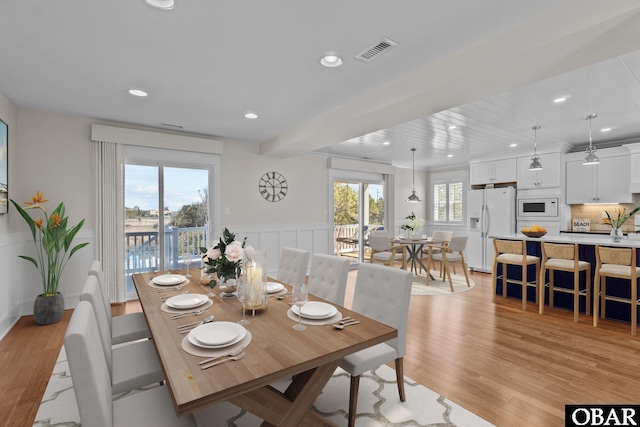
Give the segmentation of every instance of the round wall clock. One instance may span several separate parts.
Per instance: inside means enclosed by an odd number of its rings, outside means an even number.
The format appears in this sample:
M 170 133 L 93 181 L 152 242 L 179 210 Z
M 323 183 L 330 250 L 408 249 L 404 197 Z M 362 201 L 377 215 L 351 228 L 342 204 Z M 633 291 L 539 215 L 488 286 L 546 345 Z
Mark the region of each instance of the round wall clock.
M 262 196 L 268 201 L 273 202 L 277 202 L 281 200 L 286 196 L 288 188 L 287 182 L 283 175 L 277 172 L 267 172 L 260 178 L 259 185 L 259 190 Z

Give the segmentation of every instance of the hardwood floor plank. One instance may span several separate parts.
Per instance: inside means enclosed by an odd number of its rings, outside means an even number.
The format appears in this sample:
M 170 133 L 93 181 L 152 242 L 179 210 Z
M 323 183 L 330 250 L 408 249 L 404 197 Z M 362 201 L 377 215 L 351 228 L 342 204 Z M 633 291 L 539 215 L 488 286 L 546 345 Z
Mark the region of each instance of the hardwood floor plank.
M 629 324 L 608 320 L 601 321 L 598 328 L 593 328 L 591 317 L 581 314 L 578 323 L 574 323 L 572 311 L 546 307 L 544 315 L 539 315 L 535 304 L 529 303 L 526 311 L 522 311 L 520 300 L 498 298 L 496 305 L 491 302 L 490 274 L 470 273 L 476 284 L 472 290 L 460 294 L 439 296 L 416 296 L 411 299 L 407 337 L 407 354 L 404 358 L 405 375 L 411 378 L 498 426 L 563 426 L 565 404 L 604 403 L 637 403 L 640 395 L 640 337 L 631 337 Z M 0 343 L 0 413 L 5 426 L 27 426 L 32 424 L 48 379 L 60 348 L 71 311 L 67 310 L 61 322 L 43 327 L 34 324 L 32 316 L 24 316 Z M 138 302 L 112 306 L 113 316 L 141 310 Z M 355 272 L 350 272 L 346 305 L 351 306 Z

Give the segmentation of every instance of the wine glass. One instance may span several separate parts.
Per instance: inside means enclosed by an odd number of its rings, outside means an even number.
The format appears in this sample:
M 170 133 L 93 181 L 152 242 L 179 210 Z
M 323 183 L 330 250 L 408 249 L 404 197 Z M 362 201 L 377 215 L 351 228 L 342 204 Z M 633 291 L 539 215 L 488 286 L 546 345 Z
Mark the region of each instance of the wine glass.
M 298 308 L 298 323 L 292 327 L 296 330 L 301 331 L 308 329 L 305 326 L 301 324 L 301 313 L 302 307 L 306 304 L 308 296 L 307 288 L 306 284 L 297 284 L 293 286 L 292 298 L 294 303 Z
M 187 267 L 187 271 L 185 277 L 187 278 L 191 278 L 192 276 L 189 272 L 190 265 L 193 264 L 194 261 L 193 258 L 191 258 L 185 261 Z
M 241 280 L 240 277 L 237 282 L 236 295 L 237 299 L 239 300 L 242 305 L 242 310 L 243 318 L 236 323 L 243 325 L 251 324 L 250 320 L 245 318 L 245 307 L 249 297 L 250 289 L 249 283 L 245 280 Z

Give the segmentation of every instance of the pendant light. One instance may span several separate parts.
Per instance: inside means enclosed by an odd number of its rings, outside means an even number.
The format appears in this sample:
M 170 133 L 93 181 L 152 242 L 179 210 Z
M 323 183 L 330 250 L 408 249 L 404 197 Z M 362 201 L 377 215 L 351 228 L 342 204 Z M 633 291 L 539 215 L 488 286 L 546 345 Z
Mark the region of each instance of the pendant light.
M 541 126 L 537 125 L 535 125 L 531 128 L 534 132 L 534 154 L 531 159 L 532 160 L 531 164 L 529 168 L 530 171 L 543 170 L 540 160 L 539 156 L 537 154 L 537 130 L 541 128 Z
M 583 165 L 595 165 L 600 163 L 599 159 L 596 154 L 596 149 L 593 145 L 592 140 L 592 130 L 591 123 L 592 119 L 596 118 L 598 116 L 595 114 L 589 114 L 584 119 L 589 121 L 589 146 L 586 150 L 587 155 L 586 156 Z
M 406 202 L 421 202 L 420 198 L 417 195 L 415 189 L 415 154 L 416 148 L 412 148 L 411 150 L 413 155 L 413 164 L 412 169 L 413 183 L 413 187 L 411 195 L 407 198 Z

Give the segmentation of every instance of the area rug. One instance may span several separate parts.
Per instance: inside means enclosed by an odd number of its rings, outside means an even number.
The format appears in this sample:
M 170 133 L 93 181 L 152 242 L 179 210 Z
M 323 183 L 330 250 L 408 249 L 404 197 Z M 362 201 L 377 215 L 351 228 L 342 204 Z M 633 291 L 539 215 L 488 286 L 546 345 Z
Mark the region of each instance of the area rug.
M 412 295 L 452 295 L 448 280 L 443 281 L 438 275 L 438 271 L 432 271 L 435 280 L 429 280 L 429 286 L 426 285 L 426 276 L 424 273 L 413 277 L 412 291 Z M 469 291 L 476 285 L 470 277 L 469 282 L 470 286 L 467 286 L 464 274 L 452 274 L 452 281 L 454 290 L 453 294 Z
M 361 427 L 399 426 L 434 427 L 480 427 L 493 425 L 479 417 L 405 376 L 406 402 L 399 402 L 394 370 L 384 365 L 374 370 L 366 372 L 361 376 L 356 426 Z M 80 426 L 80 419 L 64 349 L 63 347 L 58 358 L 33 425 L 39 427 L 63 426 L 68 427 Z M 349 377 L 347 373 L 338 368 L 315 403 L 314 410 L 339 426 L 347 426 L 347 410 L 349 391 Z M 226 403 L 213 406 L 197 414 L 198 426 L 252 427 L 261 425 L 261 420 L 237 407 Z M 287 386 L 286 382 L 276 383 L 276 388 L 283 389 Z

